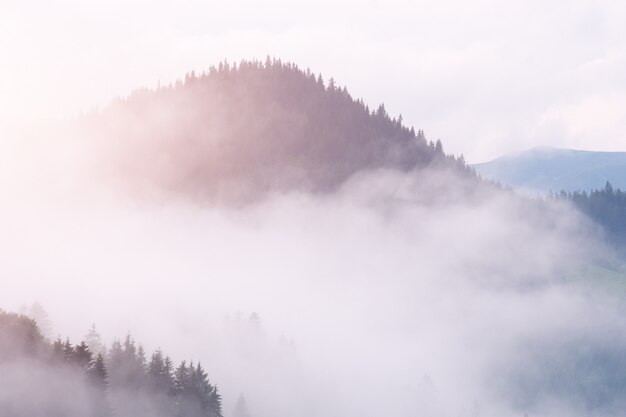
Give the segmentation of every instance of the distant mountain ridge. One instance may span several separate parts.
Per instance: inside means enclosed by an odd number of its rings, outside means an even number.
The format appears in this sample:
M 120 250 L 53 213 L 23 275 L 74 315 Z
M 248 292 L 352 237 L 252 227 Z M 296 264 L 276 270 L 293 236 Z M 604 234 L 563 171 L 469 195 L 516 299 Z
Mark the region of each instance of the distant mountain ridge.
M 472 165 L 477 173 L 485 179 L 495 181 L 521 191 L 529 193 L 537 192 L 546 193 L 551 191 L 556 192 L 563 190 L 570 192 L 579 191 L 586 191 L 603 188 L 608 180 L 616 188 L 626 189 L 626 152 L 610 152 L 590 151 L 544 147 L 539 147 L 514 154 L 508 154 L 488 162 Z

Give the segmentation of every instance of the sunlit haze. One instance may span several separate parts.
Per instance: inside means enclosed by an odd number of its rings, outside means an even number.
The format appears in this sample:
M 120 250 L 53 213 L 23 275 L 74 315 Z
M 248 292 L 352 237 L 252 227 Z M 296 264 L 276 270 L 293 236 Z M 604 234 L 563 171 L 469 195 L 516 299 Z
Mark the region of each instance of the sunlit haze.
M 392 115 L 402 114 L 406 123 L 444 141 L 448 150 L 476 162 L 539 145 L 600 150 L 619 150 L 625 139 L 626 103 L 626 28 L 626 5 L 617 1 L 531 1 L 515 3 L 494 1 L 376 1 L 314 2 L 246 1 L 233 2 L 181 1 L 25 1 L 3 0 L 0 4 L 0 120 L 30 120 L 34 118 L 69 117 L 105 103 L 138 87 L 173 81 L 193 69 L 200 71 L 226 58 L 231 62 L 252 58 L 279 57 L 336 80 L 373 107 L 383 101 Z
M 626 177 L 626 6 L 616 1 L 543 2 L 451 1 L 275 2 L 0 0 L 0 417 L 622 417 L 626 408 Z

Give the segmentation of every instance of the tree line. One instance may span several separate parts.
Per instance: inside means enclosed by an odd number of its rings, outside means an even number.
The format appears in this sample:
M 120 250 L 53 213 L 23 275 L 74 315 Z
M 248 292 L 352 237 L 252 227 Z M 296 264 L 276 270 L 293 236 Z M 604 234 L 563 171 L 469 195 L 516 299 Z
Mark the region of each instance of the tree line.
M 19 417 L 49 416 L 78 417 L 222 417 L 221 397 L 217 387 L 209 382 L 208 375 L 200 363 L 183 361 L 176 367 L 171 359 L 159 349 L 147 357 L 143 348 L 129 335 L 122 341 L 117 340 L 107 349 L 97 343 L 99 339 L 93 327 L 84 341 L 74 345 L 67 339 L 58 338 L 52 342 L 43 337 L 34 320 L 25 316 L 0 310 L 0 373 L 5 377 L 0 383 L 0 415 Z M 66 392 L 57 390 L 59 386 L 75 387 Z
M 608 241 L 623 248 L 626 243 L 626 192 L 614 187 L 607 181 L 603 188 L 588 191 L 583 191 L 567 192 L 563 190 L 557 194 L 550 192 L 551 198 L 569 201 L 578 209 L 601 227 Z
M 391 117 L 384 104 L 370 108 L 361 98 L 355 98 L 332 78 L 325 80 L 323 76 L 300 68 L 294 64 L 268 58 L 263 62 L 255 60 L 231 64 L 224 62 L 200 73 L 190 72 L 182 80 L 152 89 L 142 88 L 83 118 L 84 124 L 110 146 L 115 168 L 136 181 L 145 181 L 176 192 L 205 197 L 221 196 L 228 193 L 240 193 L 252 198 L 269 190 L 297 189 L 316 192 L 333 191 L 354 174 L 362 170 L 385 169 L 410 171 L 432 166 L 445 167 L 471 173 L 463 158 L 445 154 L 441 141 L 427 140 L 423 131 L 406 126 L 401 115 Z

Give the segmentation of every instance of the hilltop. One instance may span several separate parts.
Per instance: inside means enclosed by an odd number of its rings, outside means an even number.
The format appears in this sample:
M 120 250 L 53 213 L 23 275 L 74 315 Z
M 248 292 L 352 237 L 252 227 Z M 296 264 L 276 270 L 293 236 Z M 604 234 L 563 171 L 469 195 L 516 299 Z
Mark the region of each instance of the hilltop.
M 485 179 L 492 180 L 524 191 L 546 193 L 550 191 L 557 192 L 564 190 L 569 192 L 580 191 L 587 191 L 604 187 L 607 181 L 617 188 L 626 189 L 626 152 L 601 152 L 539 147 L 521 153 L 505 155 L 494 160 L 474 165 L 475 170 Z
M 201 73 L 189 72 L 182 81 L 153 89 L 141 89 L 80 120 L 83 127 L 96 134 L 107 169 L 127 179 L 138 180 L 177 192 L 207 197 L 252 196 L 270 191 L 297 190 L 319 193 L 330 192 L 338 187 L 354 174 L 365 170 L 388 169 L 406 172 L 434 166 L 451 168 L 468 172 L 463 159 L 445 155 L 440 141 L 428 141 L 423 132 L 404 126 L 402 117 L 390 117 L 383 104 L 372 110 L 360 99 L 353 98 L 344 87 L 339 87 L 331 77 L 328 81 L 308 70 L 302 70 L 293 64 L 268 59 L 264 64 L 258 61 L 244 61 L 237 65 L 222 63 Z

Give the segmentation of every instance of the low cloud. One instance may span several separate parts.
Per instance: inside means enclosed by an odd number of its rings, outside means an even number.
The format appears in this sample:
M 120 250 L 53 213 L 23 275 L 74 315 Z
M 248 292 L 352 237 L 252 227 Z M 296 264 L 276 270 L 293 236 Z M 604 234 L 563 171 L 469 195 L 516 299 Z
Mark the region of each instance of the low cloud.
M 299 192 L 278 193 L 243 207 L 198 204 L 180 199 L 139 199 L 120 192 L 102 193 L 102 188 L 73 174 L 69 192 L 51 191 L 39 176 L 27 199 L 13 199 L 3 210 L 2 229 L 11 231 L 0 239 L 5 259 L 0 268 L 5 284 L 0 305 L 16 309 L 24 302 L 40 301 L 49 311 L 55 332 L 80 340 L 94 321 L 107 342 L 129 330 L 149 351 L 161 347 L 176 359 L 199 358 L 224 397 L 226 416 L 242 392 L 252 416 L 434 415 L 438 416 L 591 415 L 619 415 L 623 393 L 619 377 L 624 365 L 618 357 L 625 341 L 611 336 L 623 333 L 623 303 L 610 292 L 612 258 L 593 226 L 566 205 L 526 200 L 448 173 L 424 170 L 410 173 L 380 171 L 358 174 L 336 192 L 317 196 Z M 249 321 L 254 312 L 261 320 Z

